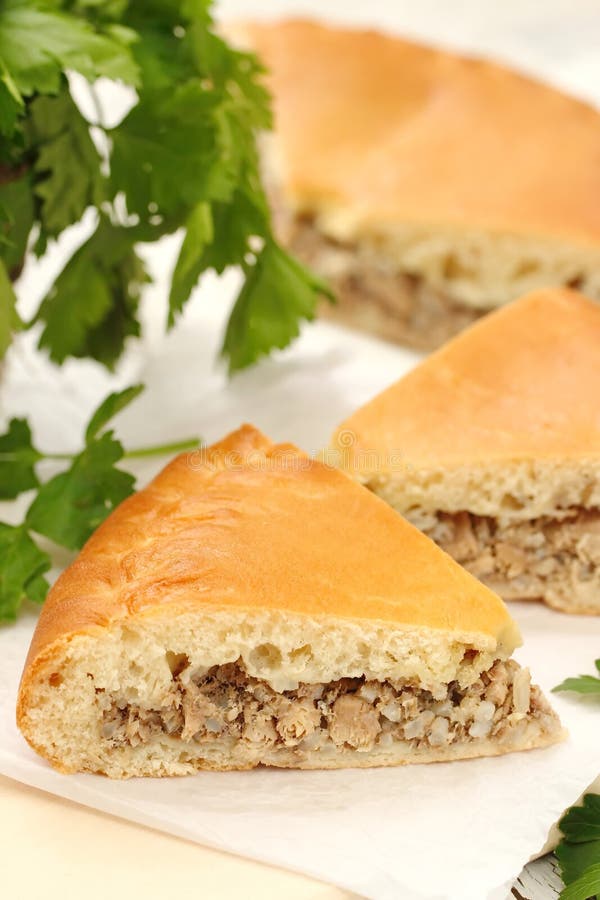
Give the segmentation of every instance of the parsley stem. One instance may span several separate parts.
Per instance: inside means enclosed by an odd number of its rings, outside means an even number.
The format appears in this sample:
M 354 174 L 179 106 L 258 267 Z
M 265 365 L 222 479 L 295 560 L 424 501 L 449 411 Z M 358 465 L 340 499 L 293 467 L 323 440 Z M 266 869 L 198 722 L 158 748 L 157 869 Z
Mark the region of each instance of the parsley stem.
M 200 438 L 189 438 L 181 441 L 132 449 L 124 452 L 123 458 L 128 459 L 132 459 L 150 457 L 170 454 L 198 448 L 201 443 Z M 74 459 L 77 454 L 67 453 L 44 453 L 39 455 L 39 459 L 62 461 L 70 461 Z M 0 454 L 0 462 L 5 460 L 12 461 L 14 458 L 14 454 L 7 453 L 5 454 Z
M 182 441 L 140 448 L 134 448 L 125 452 L 124 457 L 128 459 L 149 457 L 174 453 L 181 452 L 198 448 L 202 442 L 197 438 L 190 438 Z

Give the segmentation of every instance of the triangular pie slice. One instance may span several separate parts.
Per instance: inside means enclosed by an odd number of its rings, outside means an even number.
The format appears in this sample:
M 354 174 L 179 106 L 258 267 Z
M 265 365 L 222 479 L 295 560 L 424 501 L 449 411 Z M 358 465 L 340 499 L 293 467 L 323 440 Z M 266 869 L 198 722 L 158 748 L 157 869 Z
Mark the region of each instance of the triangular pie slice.
M 333 437 L 339 465 L 353 473 L 505 599 L 541 599 L 563 611 L 600 614 L 600 305 L 571 290 L 550 289 L 532 293 L 482 320 L 439 350 L 345 421 Z
M 328 768 L 437 761 L 496 754 L 551 744 L 563 735 L 557 718 L 529 677 L 510 657 L 520 635 L 503 602 L 379 499 L 344 474 L 311 459 L 291 445 L 276 445 L 247 425 L 209 449 L 175 459 L 147 488 L 123 503 L 94 534 L 76 561 L 59 578 L 44 606 L 23 675 L 18 702 L 18 723 L 29 743 L 61 771 L 92 771 L 114 776 L 186 774 L 199 769 L 247 769 L 261 764 L 281 767 Z

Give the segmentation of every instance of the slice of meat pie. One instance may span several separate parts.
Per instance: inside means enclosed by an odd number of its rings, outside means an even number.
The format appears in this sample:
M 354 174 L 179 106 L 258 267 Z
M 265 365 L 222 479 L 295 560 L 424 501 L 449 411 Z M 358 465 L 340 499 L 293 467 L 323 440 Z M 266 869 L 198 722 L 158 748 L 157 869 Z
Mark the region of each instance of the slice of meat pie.
M 424 350 L 438 346 L 482 314 L 534 289 L 554 285 L 574 286 L 600 300 L 600 113 L 588 105 L 500 65 L 418 45 L 389 34 L 324 26 L 310 21 L 290 20 L 273 23 L 235 23 L 229 29 L 241 44 L 253 48 L 264 61 L 275 100 L 275 135 L 265 140 L 264 160 L 282 237 L 298 256 L 329 280 L 340 301 L 322 311 L 348 324 Z
M 104 523 L 57 582 L 45 604 L 25 668 L 18 701 L 18 724 L 32 746 L 62 771 L 97 771 L 114 777 L 185 774 L 200 769 L 245 769 L 260 765 L 308 768 L 393 765 L 491 755 L 552 744 L 563 736 L 558 720 L 528 673 L 509 658 L 520 636 L 502 601 L 374 495 L 337 470 L 313 461 L 291 445 L 275 445 L 248 425 L 201 454 L 176 458 L 147 488 L 123 503 Z
M 600 306 L 573 291 L 559 289 L 534 292 L 472 326 L 350 417 L 333 437 L 340 463 L 432 538 L 479 579 L 507 599 L 540 599 L 565 612 L 600 614 Z

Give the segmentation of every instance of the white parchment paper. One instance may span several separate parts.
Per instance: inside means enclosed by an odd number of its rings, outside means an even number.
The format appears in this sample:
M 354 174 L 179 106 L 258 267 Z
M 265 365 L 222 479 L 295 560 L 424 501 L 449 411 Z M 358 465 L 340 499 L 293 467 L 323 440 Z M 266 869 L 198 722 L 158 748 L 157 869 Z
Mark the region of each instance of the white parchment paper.
M 301 871 L 378 900 L 506 900 L 507 886 L 528 858 L 542 848 L 551 825 L 600 773 L 600 708 L 560 695 L 552 700 L 570 733 L 568 742 L 547 750 L 469 762 L 373 771 L 206 773 L 179 780 L 112 782 L 95 776 L 61 776 L 30 751 L 13 724 L 16 688 L 35 621 L 35 611 L 26 607 L 15 626 L 0 628 L 0 773 L 88 805 L 219 848 Z M 252 421 L 275 439 L 295 441 L 309 451 L 320 448 L 340 419 L 412 366 L 417 355 L 323 324 L 310 325 L 293 348 L 230 381 L 213 362 L 236 278 L 206 281 L 175 330 L 163 339 L 165 278 L 172 266 L 177 241 L 168 240 L 148 257 L 158 281 L 145 300 L 145 340 L 132 349 L 111 379 L 92 363 L 69 363 L 60 371 L 43 363 L 31 348 L 31 335 L 23 337 L 13 352 L 0 400 L 3 415 L 33 413 L 36 441 L 49 450 L 77 449 L 88 410 L 108 389 L 142 379 L 148 390 L 118 421 L 118 432 L 128 446 L 181 438 L 197 432 L 210 442 L 244 421 Z M 327 13 L 338 18 L 367 21 L 469 49 L 492 52 L 591 98 L 599 96 L 600 70 L 592 20 L 598 5 L 587 0 L 490 4 L 471 3 L 328 3 Z M 600 619 L 563 616 L 535 603 L 510 606 L 523 631 L 526 646 L 517 653 L 546 691 L 568 675 L 590 670 L 600 651 Z M 20 288 L 22 304 L 31 306 L 47 284 L 61 256 L 81 241 L 85 228 L 72 230 L 42 265 L 28 264 Z M 322 3 L 232 2 L 220 4 L 229 13 L 322 11 Z M 18 517 L 20 504 L 0 509 L 0 518 Z M 157 465 L 148 462 L 137 470 L 142 484 Z

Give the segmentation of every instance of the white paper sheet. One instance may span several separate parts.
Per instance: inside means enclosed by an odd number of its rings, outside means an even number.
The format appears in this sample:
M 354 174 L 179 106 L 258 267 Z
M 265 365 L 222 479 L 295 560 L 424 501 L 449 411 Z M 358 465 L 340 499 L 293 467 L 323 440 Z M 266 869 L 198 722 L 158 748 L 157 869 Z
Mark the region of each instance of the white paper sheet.
M 376 900 L 506 900 L 508 885 L 528 858 L 541 849 L 551 825 L 600 772 L 600 709 L 592 704 L 559 695 L 552 699 L 571 735 L 567 743 L 548 750 L 461 763 L 374 771 L 209 773 L 179 780 L 113 782 L 93 776 L 60 776 L 29 750 L 14 726 L 15 693 L 36 616 L 28 608 L 15 626 L 0 628 L 0 772 L 70 799 L 216 847 L 310 874 Z M 0 398 L 3 414 L 33 414 L 36 439 L 49 450 L 76 448 L 91 404 L 103 397 L 108 385 L 122 386 L 140 378 L 149 386 L 147 392 L 119 420 L 119 433 L 128 446 L 200 434 L 209 442 L 248 419 L 277 439 L 295 441 L 310 451 L 321 447 L 339 420 L 414 364 L 416 355 L 322 324 L 309 327 L 294 348 L 229 381 L 214 360 L 235 278 L 206 282 L 174 332 L 163 340 L 164 276 L 173 265 L 173 240 L 151 251 L 152 268 L 162 276 L 145 301 L 146 340 L 131 351 L 112 379 L 91 363 L 68 364 L 61 371 L 45 365 L 31 351 L 31 335 L 22 339 L 12 358 Z M 591 24 L 597 6 L 588 0 L 493 4 L 395 2 L 329 4 L 328 15 L 379 24 L 471 49 L 492 51 L 590 97 L 598 97 L 598 57 Z M 510 607 L 522 628 L 526 645 L 517 655 L 546 691 L 565 677 L 591 668 L 600 651 L 600 619 L 567 617 L 537 605 L 514 604 Z M 82 238 L 76 229 L 42 266 L 28 266 L 20 290 L 25 304 L 39 296 L 60 254 Z M 231 2 L 221 4 L 230 13 L 320 11 L 322 3 Z M 3 507 L 0 518 L 17 517 L 19 506 Z M 141 481 L 153 474 L 154 463 L 139 468 Z

